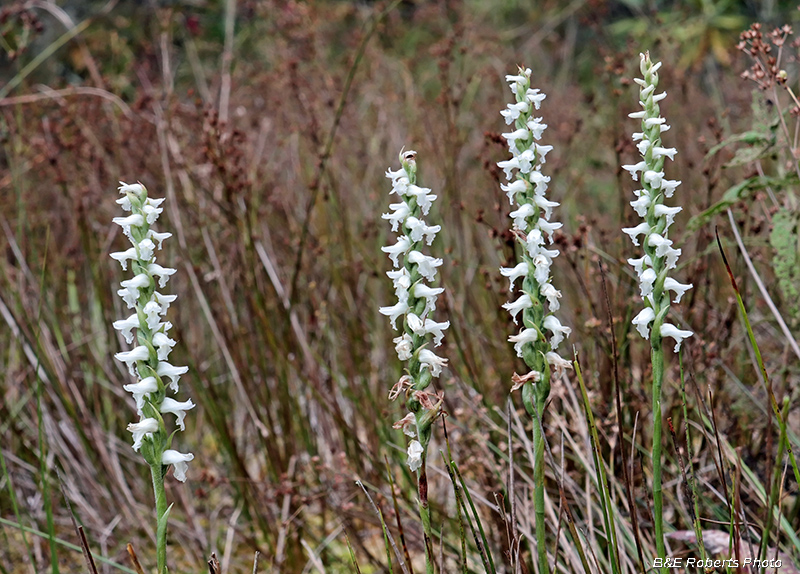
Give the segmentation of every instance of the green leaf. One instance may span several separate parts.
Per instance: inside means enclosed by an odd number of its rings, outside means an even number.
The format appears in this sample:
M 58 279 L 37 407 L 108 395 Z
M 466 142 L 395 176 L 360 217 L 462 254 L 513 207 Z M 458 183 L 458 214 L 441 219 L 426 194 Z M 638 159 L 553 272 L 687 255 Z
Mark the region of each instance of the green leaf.
M 723 195 L 721 200 L 704 211 L 691 219 L 688 224 L 688 229 L 693 232 L 706 224 L 714 216 L 719 212 L 729 207 L 739 201 L 748 197 L 752 191 L 763 189 L 769 187 L 776 189 L 783 188 L 797 183 L 797 177 L 793 173 L 784 177 L 754 176 L 742 181 L 728 189 Z
M 800 227 L 800 221 L 798 221 L 798 213 L 782 207 L 773 217 L 773 226 L 770 236 L 770 242 L 774 250 L 773 267 L 780 291 L 792 319 L 795 323 L 800 315 L 800 245 L 798 241 L 798 231 Z

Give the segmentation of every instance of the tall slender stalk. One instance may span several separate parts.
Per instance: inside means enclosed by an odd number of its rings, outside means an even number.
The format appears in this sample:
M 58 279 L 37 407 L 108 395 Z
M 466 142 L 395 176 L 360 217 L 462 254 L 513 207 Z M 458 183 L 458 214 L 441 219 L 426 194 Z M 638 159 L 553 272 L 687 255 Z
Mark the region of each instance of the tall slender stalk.
M 166 572 L 166 548 L 167 544 L 166 535 L 166 528 L 160 527 L 165 521 L 165 517 L 167 514 L 167 506 L 162 465 L 159 463 L 150 466 L 153 485 L 157 525 L 156 550 L 158 573 Z
M 501 112 L 507 124 L 514 124 L 515 131 L 503 134 L 513 158 L 497 163 L 504 170 L 508 183 L 500 186 L 507 193 L 510 204 L 518 207 L 509 214 L 513 221 L 513 233 L 521 249 L 516 267 L 500 269 L 502 275 L 509 278 L 511 292 L 517 279 L 522 278 L 522 294 L 515 300 L 502 306 L 510 312 L 516 325 L 518 314 L 522 314 L 522 330 L 508 339 L 515 344 L 516 355 L 523 359 L 530 371 L 525 375 L 514 374 L 512 391 L 521 388 L 523 405 L 533 419 L 534 465 L 534 491 L 535 525 L 539 570 L 542 574 L 550 572 L 547 552 L 545 518 L 545 481 L 543 419 L 551 384 L 551 366 L 557 375 L 571 364 L 554 351 L 572 330 L 562 325 L 553 313 L 559 309 L 561 293 L 551 283 L 550 268 L 559 250 L 546 248 L 546 240 L 553 244 L 553 233 L 563 225 L 550 220 L 553 208 L 560 205 L 544 197 L 550 178 L 540 171 L 552 146 L 537 144 L 548 125 L 532 115 L 547 95 L 530 87 L 531 70 L 520 68 L 517 75 L 505 76 L 516 99 Z
M 431 518 L 428 496 L 427 462 L 433 424 L 441 412 L 443 395 L 427 391 L 433 379 L 439 376 L 447 360 L 434 354 L 428 347 L 432 344 L 439 347 L 450 322 L 437 322 L 432 318 L 438 296 L 445 289 L 430 287 L 426 282 L 432 282 L 443 260 L 421 253 L 425 243 L 431 245 L 441 226 L 428 226 L 422 218 L 427 215 L 435 198 L 430 189 L 417 186 L 416 151 L 407 151 L 400 154 L 401 170 L 386 172 L 393 184 L 392 191 L 400 196 L 403 201 L 389 205 L 393 212 L 383 214 L 383 218 L 391 222 L 393 231 L 402 232 L 395 244 L 381 248 L 389 255 L 395 269 L 386 273 L 393 281 L 398 302 L 392 306 L 380 308 L 380 312 L 389 317 L 394 328 L 398 318 L 403 317 L 403 334 L 393 340 L 399 359 L 408 363 L 405 373 L 388 395 L 391 401 L 404 394 L 409 413 L 393 425 L 412 438 L 408 447 L 408 465 L 417 475 L 418 504 L 425 542 L 427 573 L 433 574 L 435 567 Z
M 653 433 L 652 457 L 653 461 L 653 490 L 654 522 L 655 540 L 658 557 L 666 557 L 666 550 L 663 535 L 663 500 L 662 477 L 662 442 L 663 430 L 661 399 L 664 370 L 664 354 L 661 339 L 654 333 L 651 339 L 652 389 Z M 658 343 L 654 342 L 657 337 Z
M 642 159 L 637 163 L 623 166 L 637 182 L 641 173 L 641 189 L 634 192 L 637 198 L 630 204 L 644 221 L 635 227 L 623 229 L 635 245 L 639 245 L 639 236 L 645 236 L 642 244 L 644 256 L 627 260 L 637 271 L 640 284 L 640 291 L 645 307 L 632 321 L 642 337 L 650 340 L 652 372 L 654 533 L 658 556 L 666 559 L 663 520 L 662 456 L 662 390 L 665 368 L 663 337 L 672 337 L 676 341 L 675 352 L 679 351 L 682 340 L 692 335 L 692 331 L 682 330 L 665 321 L 670 308 L 670 291 L 674 292 L 676 304 L 692 285 L 682 284 L 667 275 L 676 265 L 682 250 L 671 247 L 673 242 L 668 237 L 668 229 L 682 208 L 663 205 L 664 198 L 671 198 L 681 181 L 666 180 L 664 170 L 665 158 L 675 159 L 676 149 L 662 147 L 661 134 L 671 128 L 661 116 L 658 102 L 666 97 L 666 92 L 655 94 L 658 81 L 658 70 L 662 63 L 652 63 L 648 52 L 640 55 L 640 70 L 643 77 L 634 79 L 640 87 L 639 100 L 642 110 L 628 115 L 641 121 L 642 131 L 632 135 Z
M 128 250 L 110 254 L 125 270 L 130 262 L 134 277 L 122 282 L 118 294 L 133 312 L 130 316 L 113 324 L 129 344 L 138 343 L 132 350 L 115 354 L 115 358 L 127 365 L 130 375 L 137 377 L 137 382 L 122 387 L 132 393 L 140 420 L 127 426 L 132 435 L 134 451 L 139 451 L 150 467 L 155 499 L 157 561 L 159 574 L 166 574 L 167 522 L 169 511 L 166 500 L 164 480 L 168 465 L 173 465 L 175 479 L 186 481 L 187 462 L 193 459 L 192 453 L 181 453 L 171 449 L 173 433 L 168 432 L 162 415 L 168 413 L 175 414 L 177 427 L 184 431 L 186 411 L 195 407 L 191 400 L 180 402 L 166 396 L 167 387 L 177 394 L 179 377 L 188 371 L 188 367 L 176 367 L 166 361 L 176 342 L 167 335 L 173 324 L 163 319 L 176 296 L 161 294 L 156 288 L 163 288 L 176 270 L 156 264 L 155 252 L 171 234 L 155 232 L 151 227 L 163 210 L 159 205 L 165 200 L 149 198 L 145 187 L 140 184 L 127 185 L 123 183 L 119 189 L 123 197 L 116 202 L 131 215 L 114 218 L 113 222 L 119 226 L 132 245 Z

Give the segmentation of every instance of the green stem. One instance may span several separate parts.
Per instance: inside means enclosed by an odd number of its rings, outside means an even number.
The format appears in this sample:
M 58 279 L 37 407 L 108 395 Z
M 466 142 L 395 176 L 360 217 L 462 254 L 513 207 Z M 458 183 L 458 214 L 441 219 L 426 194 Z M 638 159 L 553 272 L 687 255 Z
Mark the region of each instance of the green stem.
M 534 457 L 534 467 L 533 471 L 534 487 L 535 526 L 537 542 L 537 548 L 539 564 L 539 573 L 545 573 L 549 572 L 549 566 L 546 548 L 545 507 L 545 496 L 544 481 L 545 479 L 544 442 L 539 421 L 535 421 L 533 427 Z M 544 405 L 537 405 L 538 413 L 541 415 Z
M 535 531 L 537 543 L 537 551 L 539 567 L 539 572 L 543 574 L 550 573 L 546 547 L 545 506 L 545 490 L 544 485 L 545 477 L 544 454 L 544 441 L 542 419 L 545 401 L 535 396 L 535 386 L 529 382 L 523 388 L 523 403 L 533 420 L 534 467 L 533 471 L 534 489 Z
M 664 371 L 664 356 L 661 337 L 654 330 L 651 340 L 652 349 L 651 356 L 653 381 L 652 388 L 653 432 L 653 491 L 654 513 L 654 533 L 658 557 L 666 559 L 666 550 L 664 541 L 663 524 L 662 466 L 662 420 L 661 395 Z M 667 574 L 668 568 L 662 568 L 662 573 Z
M 434 568 L 435 560 L 433 550 L 431 519 L 430 509 L 428 503 L 427 459 L 427 444 L 423 446 L 424 450 L 421 456 L 422 463 L 418 472 L 418 483 L 419 509 L 423 530 L 425 546 L 426 568 L 427 574 L 434 574 Z
M 166 559 L 166 549 L 167 545 L 166 534 L 167 530 L 164 521 L 168 509 L 164 484 L 164 475 L 162 466 L 159 462 L 150 465 L 154 492 L 157 523 L 157 535 L 156 539 L 158 574 L 167 574 Z

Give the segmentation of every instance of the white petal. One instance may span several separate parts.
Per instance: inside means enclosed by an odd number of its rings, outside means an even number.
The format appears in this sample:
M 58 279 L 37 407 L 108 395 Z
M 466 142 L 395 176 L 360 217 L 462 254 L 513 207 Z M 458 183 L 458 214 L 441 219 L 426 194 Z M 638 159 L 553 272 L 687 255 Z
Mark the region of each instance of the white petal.
M 649 339 L 649 325 L 655 318 L 655 314 L 653 309 L 649 307 L 646 307 L 635 316 L 632 322 L 636 327 L 641 336 L 645 339 Z
M 189 453 L 184 454 L 171 449 L 163 451 L 162 460 L 162 465 L 173 465 L 175 478 L 184 483 L 186 479 L 186 472 L 188 468 L 187 462 L 192 461 L 194 457 L 193 454 Z
M 423 446 L 416 440 L 412 440 L 409 445 L 407 451 L 408 457 L 407 464 L 412 472 L 416 472 L 421 467 L 422 461 L 421 456 L 423 452 Z
M 693 331 L 681 330 L 669 323 L 664 323 L 661 327 L 660 332 L 663 337 L 672 337 L 677 342 L 674 348 L 674 352 L 679 352 L 681 343 L 682 343 L 683 339 L 687 338 L 693 335 Z

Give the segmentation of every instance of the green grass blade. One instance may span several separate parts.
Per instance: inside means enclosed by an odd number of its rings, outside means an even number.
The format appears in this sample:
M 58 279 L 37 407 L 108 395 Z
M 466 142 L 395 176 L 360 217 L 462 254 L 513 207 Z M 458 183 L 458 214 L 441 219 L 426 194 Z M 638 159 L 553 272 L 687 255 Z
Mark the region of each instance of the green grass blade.
M 22 524 L 0 517 L 0 524 L 20 530 L 22 532 L 31 534 L 46 539 L 50 538 L 49 534 L 40 530 L 22 525 Z M 137 574 L 136 571 L 129 568 L 110 559 L 92 552 L 92 557 L 97 561 L 112 567 L 121 572 L 128 574 Z M 79 553 L 83 552 L 80 546 L 79 546 L 58 538 L 52 540 L 60 546 Z
M 496 570 L 494 564 L 491 552 L 488 545 L 483 526 L 463 477 L 459 471 L 457 463 L 453 461 L 451 466 L 460 483 L 467 502 L 471 510 L 473 519 L 477 525 L 481 543 L 478 545 L 481 555 L 484 559 L 485 566 L 488 566 L 487 573 L 496 574 Z M 474 528 L 471 520 L 470 524 L 473 529 L 473 534 L 475 534 Z M 475 535 L 476 543 L 478 543 L 478 539 Z
M 608 545 L 608 558 L 615 574 L 620 574 L 619 559 L 619 551 L 613 511 L 611 503 L 611 494 L 606 473 L 605 464 L 599 452 L 599 443 L 593 414 L 589 402 L 588 396 L 578 360 L 576 356 L 573 364 L 579 383 L 588 425 L 591 433 L 592 452 L 595 464 L 596 477 L 605 526 L 605 533 Z
M 719 236 L 718 231 L 715 230 L 717 244 L 736 296 L 737 302 L 743 318 L 749 339 L 753 349 L 760 370 L 762 374 L 763 378 L 773 411 L 780 427 L 781 436 L 786 437 L 786 422 L 778 406 L 773 390 L 771 381 L 767 373 L 766 368 L 747 313 L 739 288 L 725 254 Z M 800 472 L 791 445 L 787 440 L 786 447 L 790 462 L 794 473 L 796 484 L 800 487 Z

